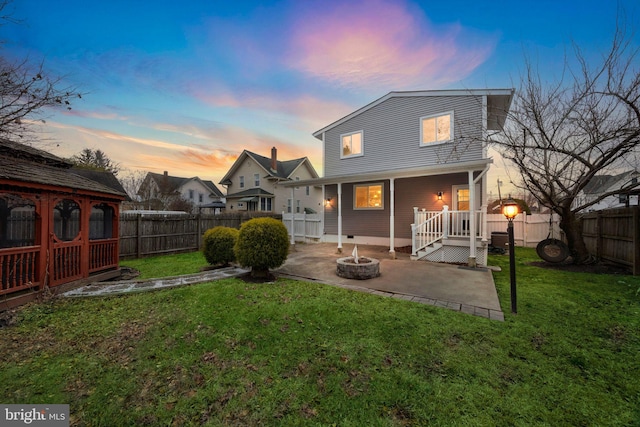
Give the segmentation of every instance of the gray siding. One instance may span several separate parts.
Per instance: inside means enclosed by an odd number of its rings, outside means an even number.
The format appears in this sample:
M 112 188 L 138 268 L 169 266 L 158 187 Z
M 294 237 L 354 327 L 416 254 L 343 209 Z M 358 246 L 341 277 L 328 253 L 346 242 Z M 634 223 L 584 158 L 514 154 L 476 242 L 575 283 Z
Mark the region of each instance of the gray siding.
M 482 145 L 477 142 L 469 142 L 471 137 L 481 137 L 482 127 L 482 96 L 460 96 L 392 97 L 381 103 L 326 132 L 325 139 L 325 176 L 362 173 L 380 170 L 388 170 L 477 160 L 483 157 Z M 454 111 L 454 141 L 439 145 L 420 147 L 420 117 L 442 113 Z M 364 156 L 345 159 L 340 159 L 341 146 L 340 135 L 362 130 L 364 134 Z

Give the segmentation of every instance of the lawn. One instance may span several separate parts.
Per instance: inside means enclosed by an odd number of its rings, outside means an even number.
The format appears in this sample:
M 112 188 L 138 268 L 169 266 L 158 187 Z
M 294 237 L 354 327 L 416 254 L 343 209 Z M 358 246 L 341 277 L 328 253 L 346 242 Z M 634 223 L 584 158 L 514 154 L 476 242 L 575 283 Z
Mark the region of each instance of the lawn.
M 507 256 L 492 256 L 489 262 L 504 269 L 494 275 L 506 322 L 494 321 L 444 309 L 317 284 L 284 279 L 269 284 L 248 284 L 236 278 L 169 290 L 95 299 L 60 299 L 19 309 L 11 326 L 0 329 L 2 383 L 0 387 L 3 403 L 70 403 L 73 425 L 327 425 L 352 426 L 468 425 L 640 425 L 640 277 L 563 272 L 528 265 L 537 258 L 533 249 L 517 248 L 519 314 L 509 314 L 509 277 Z M 126 263 L 152 275 L 173 264 L 163 275 L 185 273 L 199 263 L 197 253 Z

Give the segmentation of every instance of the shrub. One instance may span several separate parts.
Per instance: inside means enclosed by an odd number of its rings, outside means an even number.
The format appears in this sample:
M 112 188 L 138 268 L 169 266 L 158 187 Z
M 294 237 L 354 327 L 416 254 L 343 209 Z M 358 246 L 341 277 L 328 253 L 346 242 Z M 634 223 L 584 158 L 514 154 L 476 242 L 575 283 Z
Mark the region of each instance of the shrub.
M 287 258 L 289 247 L 289 241 L 287 229 L 282 222 L 273 218 L 265 217 L 261 218 L 254 218 L 241 225 L 235 248 L 236 260 L 244 267 L 251 267 L 251 273 L 252 277 L 267 277 L 269 268 L 275 268 L 281 266 Z
M 228 227 L 219 226 L 206 230 L 203 237 L 203 253 L 206 260 L 209 264 L 214 265 L 222 264 L 225 265 L 235 261 L 235 254 L 234 249 L 239 233 L 237 229 Z

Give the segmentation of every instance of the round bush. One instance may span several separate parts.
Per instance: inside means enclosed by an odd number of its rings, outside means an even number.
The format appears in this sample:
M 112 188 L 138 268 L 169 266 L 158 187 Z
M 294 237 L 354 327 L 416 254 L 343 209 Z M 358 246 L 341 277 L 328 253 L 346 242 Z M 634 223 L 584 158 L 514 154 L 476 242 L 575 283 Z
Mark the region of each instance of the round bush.
M 244 267 L 251 267 L 252 271 L 252 276 L 256 277 L 261 276 L 266 276 L 270 268 L 275 268 L 281 266 L 287 258 L 289 249 L 289 241 L 287 229 L 282 222 L 276 219 L 268 217 L 254 218 L 241 225 L 235 248 L 236 260 Z
M 212 265 L 225 264 L 225 265 L 235 261 L 235 254 L 234 249 L 239 233 L 237 229 L 228 227 L 218 226 L 205 231 L 203 238 L 203 253 L 207 262 Z

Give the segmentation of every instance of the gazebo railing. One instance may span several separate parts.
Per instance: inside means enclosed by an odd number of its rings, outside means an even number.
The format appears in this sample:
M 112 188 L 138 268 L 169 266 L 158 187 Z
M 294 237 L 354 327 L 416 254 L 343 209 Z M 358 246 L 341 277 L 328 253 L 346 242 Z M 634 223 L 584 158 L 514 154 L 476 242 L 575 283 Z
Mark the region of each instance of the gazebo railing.
M 0 249 L 0 283 L 1 281 L 0 295 L 7 294 L 31 288 L 37 288 L 40 284 L 39 279 L 40 275 L 38 270 L 39 266 L 40 246 L 29 246 L 6 249 Z

